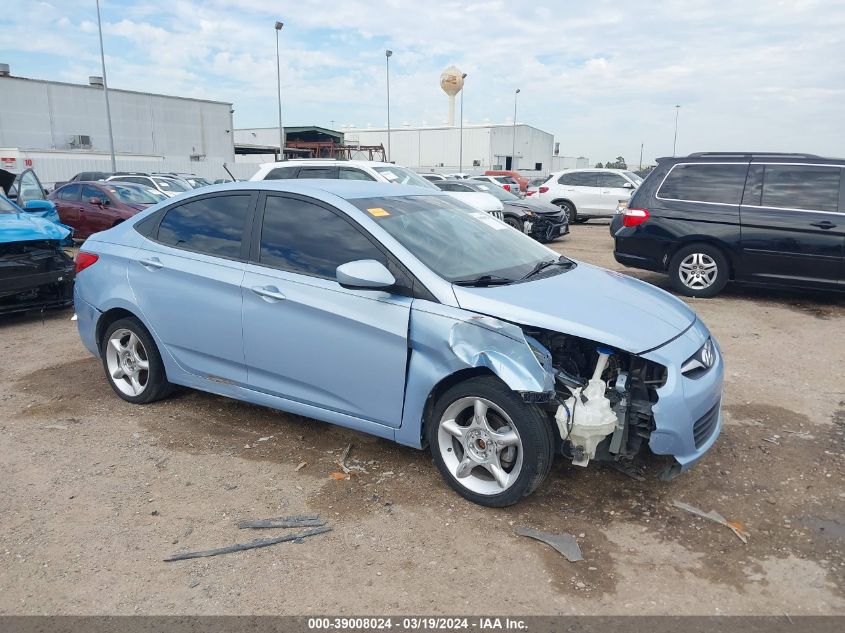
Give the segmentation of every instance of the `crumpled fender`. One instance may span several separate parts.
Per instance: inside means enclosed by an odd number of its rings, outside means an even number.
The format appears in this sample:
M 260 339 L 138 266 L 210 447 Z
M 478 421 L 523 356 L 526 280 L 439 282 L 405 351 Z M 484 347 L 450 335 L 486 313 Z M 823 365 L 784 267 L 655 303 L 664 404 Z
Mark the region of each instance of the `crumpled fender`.
M 515 392 L 546 393 L 554 391 L 554 380 L 549 353 L 538 342 L 526 337 L 518 326 L 491 317 L 444 305 L 422 300 L 415 300 L 412 307 L 409 331 L 410 354 L 402 423 L 396 431 L 396 442 L 420 448 L 424 410 L 429 394 L 439 382 L 462 369 L 488 368 Z M 536 349 L 543 361 L 539 360 L 532 347 Z

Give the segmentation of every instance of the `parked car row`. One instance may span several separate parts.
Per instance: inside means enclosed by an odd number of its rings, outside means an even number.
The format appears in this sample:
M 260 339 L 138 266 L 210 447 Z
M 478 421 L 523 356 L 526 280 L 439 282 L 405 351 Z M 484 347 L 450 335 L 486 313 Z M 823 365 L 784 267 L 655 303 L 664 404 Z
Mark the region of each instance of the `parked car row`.
M 119 181 L 133 183 L 146 186 L 156 190 L 169 197 L 188 191 L 211 185 L 210 181 L 194 174 L 171 172 L 113 172 L 91 171 L 77 173 L 69 182 Z M 56 189 L 66 183 L 59 182 L 54 185 Z

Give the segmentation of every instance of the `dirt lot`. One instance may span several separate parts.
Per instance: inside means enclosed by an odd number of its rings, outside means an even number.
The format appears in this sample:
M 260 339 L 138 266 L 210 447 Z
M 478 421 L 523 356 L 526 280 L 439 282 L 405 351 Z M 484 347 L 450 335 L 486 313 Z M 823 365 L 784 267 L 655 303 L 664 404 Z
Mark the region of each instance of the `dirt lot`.
M 556 463 L 544 487 L 516 507 L 494 511 L 469 504 L 446 488 L 427 454 L 310 420 L 188 390 L 146 408 L 129 405 L 113 395 L 98 363 L 80 344 L 69 311 L 0 319 L 0 614 L 175 614 L 458 613 L 485 614 L 764 614 L 845 613 L 845 298 L 733 288 L 716 299 L 690 301 L 720 341 L 727 362 L 726 427 L 717 445 L 696 468 L 672 482 L 635 481 L 611 469 Z M 211 558 L 165 564 L 161 559 L 184 548 L 205 549 L 274 534 L 268 530 L 247 534 L 235 527 L 237 520 L 319 512 L 335 530 L 304 541 Z M 554 248 L 574 257 L 616 269 L 606 224 L 579 225 Z M 571 564 L 544 544 L 513 535 L 521 525 L 576 535 L 586 560 Z M 672 508 L 677 499 L 743 523 L 751 534 L 746 545 L 727 529 Z M 331 479 L 342 449 L 351 442 L 350 462 L 368 471 L 347 481 Z M 631 272 L 663 287 L 662 276 Z

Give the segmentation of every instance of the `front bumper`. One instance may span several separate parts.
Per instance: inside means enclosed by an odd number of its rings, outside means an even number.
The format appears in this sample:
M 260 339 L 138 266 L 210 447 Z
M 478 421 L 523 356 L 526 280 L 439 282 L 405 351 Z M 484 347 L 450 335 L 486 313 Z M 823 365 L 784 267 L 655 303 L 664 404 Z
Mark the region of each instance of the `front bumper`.
M 549 241 L 569 233 L 569 227 L 564 215 L 561 211 L 560 213 L 540 215 L 536 213 L 523 221 L 524 232 L 539 241 Z
M 724 364 L 720 348 L 713 338 L 717 358 L 708 370 L 694 379 L 683 375 L 679 372 L 683 363 L 700 349 L 711 335 L 702 321 L 697 320 L 682 336 L 642 356 L 667 367 L 667 379 L 665 384 L 657 389 L 658 400 L 652 407 L 655 428 L 650 435 L 649 446 L 654 454 L 672 456 L 677 463 L 675 470 L 679 472 L 685 471 L 698 461 L 714 444 L 721 430 L 722 424 L 721 404 L 724 378 Z

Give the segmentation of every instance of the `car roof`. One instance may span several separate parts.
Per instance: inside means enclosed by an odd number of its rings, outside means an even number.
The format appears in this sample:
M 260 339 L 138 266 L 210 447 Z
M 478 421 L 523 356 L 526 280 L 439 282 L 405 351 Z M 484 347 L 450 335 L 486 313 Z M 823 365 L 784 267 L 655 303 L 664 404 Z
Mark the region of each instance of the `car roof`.
M 686 156 L 662 157 L 656 159 L 657 164 L 672 164 L 693 162 L 708 163 L 716 162 L 725 163 L 735 162 L 742 163 L 756 162 L 773 163 L 794 163 L 827 165 L 834 164 L 838 166 L 845 166 L 845 159 L 841 158 L 824 157 L 812 154 L 796 153 L 756 152 L 696 152 Z
M 319 197 L 320 193 L 327 193 L 345 199 L 353 199 L 377 197 L 394 197 L 420 195 L 441 195 L 448 196 L 448 194 L 439 190 L 413 186 L 371 181 L 328 179 L 310 179 L 298 180 L 276 180 L 244 181 L 233 183 L 224 183 L 213 185 L 196 190 L 196 195 L 205 195 L 211 193 L 227 191 L 248 190 L 274 191 L 294 193 Z
M 324 166 L 322 165 L 355 166 L 365 166 L 374 167 L 378 166 L 385 167 L 402 167 L 392 163 L 376 161 L 356 160 L 322 158 L 320 159 L 293 159 L 263 163 L 259 166 L 263 168 L 268 167 L 303 166 L 310 165 Z

